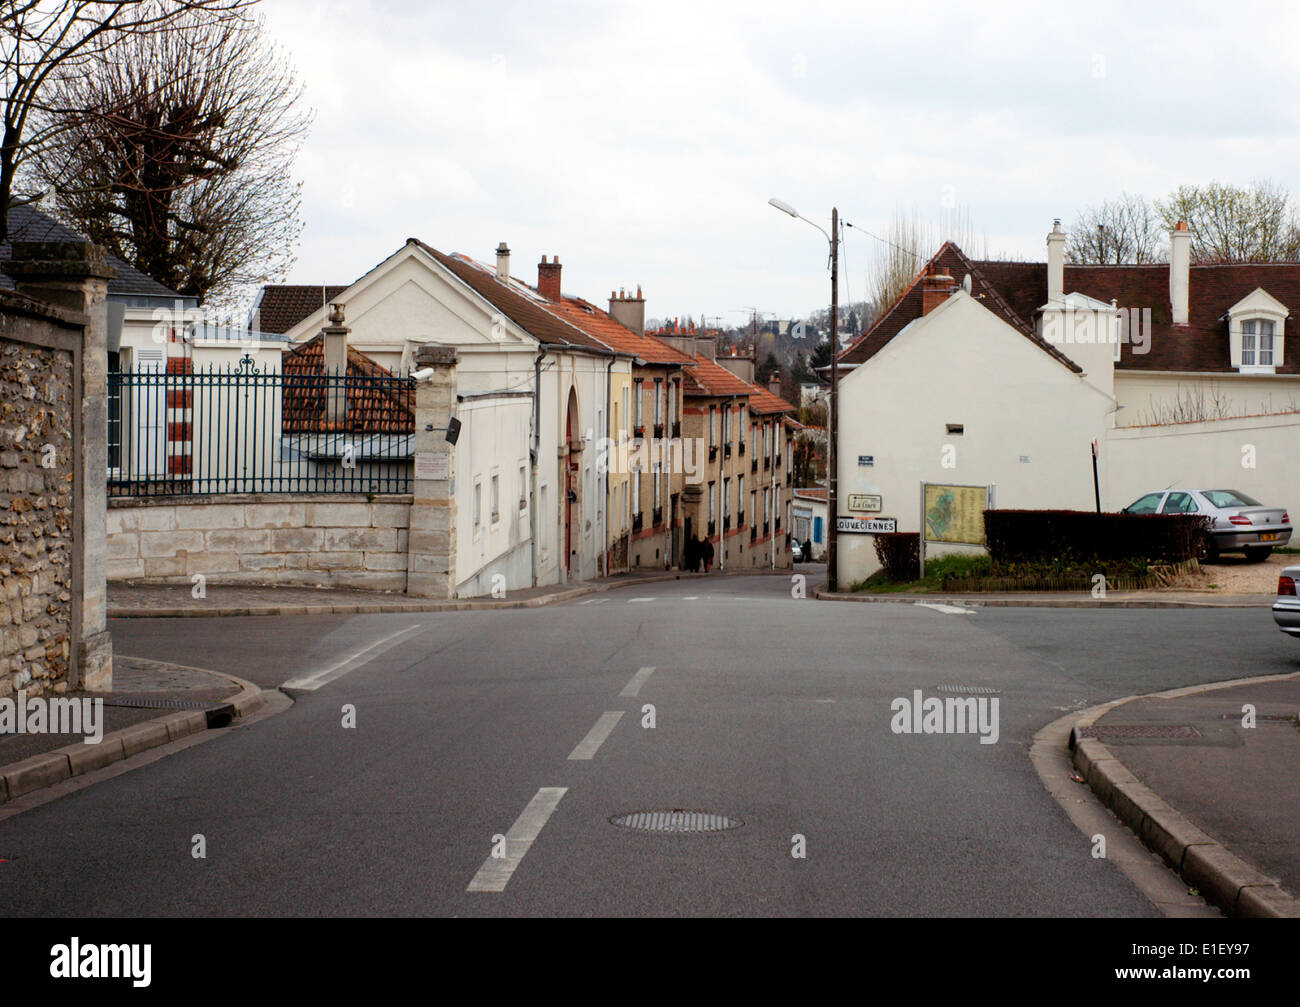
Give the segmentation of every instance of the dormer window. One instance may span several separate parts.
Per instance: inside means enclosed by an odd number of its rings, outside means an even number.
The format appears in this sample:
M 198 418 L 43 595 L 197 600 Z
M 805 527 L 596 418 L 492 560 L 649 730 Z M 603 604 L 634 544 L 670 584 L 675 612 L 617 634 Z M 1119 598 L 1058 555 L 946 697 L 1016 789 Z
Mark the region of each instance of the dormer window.
M 1242 374 L 1274 374 L 1283 363 L 1285 326 L 1288 315 L 1287 307 L 1260 287 L 1256 289 L 1228 310 L 1230 367 Z

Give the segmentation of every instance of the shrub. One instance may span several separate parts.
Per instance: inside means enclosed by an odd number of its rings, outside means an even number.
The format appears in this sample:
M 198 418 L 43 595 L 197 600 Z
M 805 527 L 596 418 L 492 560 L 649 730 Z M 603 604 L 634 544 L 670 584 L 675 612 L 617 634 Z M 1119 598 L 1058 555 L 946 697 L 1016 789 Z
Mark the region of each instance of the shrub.
M 1068 560 L 1120 560 L 1141 559 L 1178 562 L 1195 556 L 1198 542 L 1207 525 L 1206 519 L 1195 514 L 1144 515 L 1055 510 L 985 510 L 986 548 L 997 563 L 1032 562 Z
M 918 579 L 920 575 L 920 538 L 918 533 L 886 533 L 875 536 L 874 546 L 877 556 L 889 579 L 895 582 L 909 582 Z

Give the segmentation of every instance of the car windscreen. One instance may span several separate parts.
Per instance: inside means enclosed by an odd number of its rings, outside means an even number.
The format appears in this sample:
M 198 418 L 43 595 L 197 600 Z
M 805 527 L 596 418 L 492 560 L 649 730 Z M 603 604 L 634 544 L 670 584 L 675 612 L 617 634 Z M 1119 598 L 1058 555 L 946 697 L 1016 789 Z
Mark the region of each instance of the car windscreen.
M 1203 495 L 1217 508 L 1226 508 L 1244 506 L 1261 506 L 1260 502 L 1247 495 L 1234 490 L 1209 490 L 1203 491 Z

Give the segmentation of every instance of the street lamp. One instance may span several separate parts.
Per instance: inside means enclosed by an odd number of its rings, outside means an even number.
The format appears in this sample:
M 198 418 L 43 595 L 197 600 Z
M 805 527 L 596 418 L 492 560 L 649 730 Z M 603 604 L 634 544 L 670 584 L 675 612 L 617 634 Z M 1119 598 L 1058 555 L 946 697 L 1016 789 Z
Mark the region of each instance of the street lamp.
M 837 462 L 838 394 L 838 209 L 832 208 L 831 230 L 829 234 L 817 223 L 799 214 L 792 205 L 772 197 L 768 204 L 792 217 L 803 220 L 818 229 L 827 238 L 829 245 L 831 280 L 830 341 L 831 352 L 829 408 L 828 413 L 828 455 L 827 464 L 828 500 L 827 561 L 828 591 L 835 592 L 838 588 L 837 565 L 837 487 L 838 483 Z

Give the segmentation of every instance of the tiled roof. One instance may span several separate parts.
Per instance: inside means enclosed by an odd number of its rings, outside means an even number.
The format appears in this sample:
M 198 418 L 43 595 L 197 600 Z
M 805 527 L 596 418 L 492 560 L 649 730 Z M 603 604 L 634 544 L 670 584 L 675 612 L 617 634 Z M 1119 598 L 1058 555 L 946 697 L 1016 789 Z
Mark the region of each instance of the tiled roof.
M 828 498 L 828 492 L 826 488 L 822 487 L 810 487 L 808 488 L 797 488 L 793 491 L 796 497 L 814 499 L 822 502 L 826 502 Z
M 1008 264 L 977 262 L 968 259 L 954 243 L 946 241 L 939 251 L 917 275 L 907 289 L 873 325 L 869 330 L 840 355 L 841 363 L 859 364 L 872 357 L 907 325 L 923 315 L 922 279 L 931 264 L 952 276 L 958 284 L 967 273 L 972 277 L 972 295 L 1037 346 L 1074 372 L 1081 372 L 1081 368 L 1065 354 L 1038 336 L 1031 323 L 1020 315 L 979 267 Z M 1044 296 L 1039 305 L 1046 300 L 1044 271 Z
M 495 271 L 463 255 L 448 255 L 414 238 L 407 240 L 424 250 L 527 332 L 544 344 L 588 349 L 607 352 L 607 347 L 599 340 L 566 321 L 548 308 L 546 299 L 518 281 L 507 284 L 497 277 Z
M 279 284 L 264 286 L 259 300 L 255 308 L 258 318 L 257 328 L 262 332 L 285 333 L 317 310 L 335 300 L 347 289 L 347 285 L 298 285 Z
M 692 358 L 664 342 L 647 335 L 640 335 L 618 322 L 605 311 L 583 299 L 565 295 L 558 301 L 549 301 L 550 309 L 572 324 L 580 328 L 616 352 L 630 354 L 653 364 L 689 364 Z
M 683 388 L 684 395 L 691 397 L 721 397 L 742 396 L 748 398 L 748 406 L 751 412 L 759 415 L 794 412 L 795 407 L 765 389 L 747 382 L 706 356 L 699 355 L 694 358 L 694 362 L 686 367 Z
M 347 376 L 361 380 L 349 382 L 346 392 L 348 405 L 347 416 L 343 422 L 330 422 L 325 419 L 326 397 L 324 383 L 319 380 L 324 373 L 324 344 L 322 335 L 318 334 L 284 354 L 281 361 L 284 378 L 282 405 L 282 428 L 284 433 L 329 433 L 333 432 L 407 434 L 414 433 L 414 391 L 409 382 L 397 382 L 388 370 L 355 348 L 348 346 Z
M 1132 344 L 1121 346 L 1120 370 L 1210 372 L 1230 372 L 1227 310 L 1259 287 L 1290 308 L 1293 316 L 1300 315 L 1300 263 L 1192 265 L 1189 270 L 1189 324 L 1174 326 L 1171 320 L 1168 264 L 1136 265 L 1065 265 L 1064 293 L 1080 293 L 1103 302 L 1115 301 L 1120 308 L 1151 309 L 1151 336 L 1146 353 L 1134 353 Z M 1069 358 L 1033 333 L 1037 312 L 1047 301 L 1047 265 L 1043 263 L 968 260 L 956 245 L 947 242 L 931 261 L 959 281 L 968 272 L 972 278 L 972 296 L 979 297 L 990 310 L 1063 362 Z M 924 271 L 869 331 L 839 357 L 843 363 L 860 363 L 872 356 L 910 322 L 921 316 L 922 300 L 920 278 Z M 1283 364 L 1277 367 L 1277 373 L 1300 374 L 1300 324 L 1285 326 Z
M 12 259 L 12 243 L 18 241 L 80 242 L 87 239 L 30 205 L 9 207 L 8 237 L 0 246 L 0 262 Z M 174 299 L 182 296 L 115 256 L 109 255 L 108 262 L 118 273 L 108 284 L 108 294 L 122 296 L 145 296 Z M 0 272 L 0 288 L 14 290 L 13 280 L 6 274 Z

